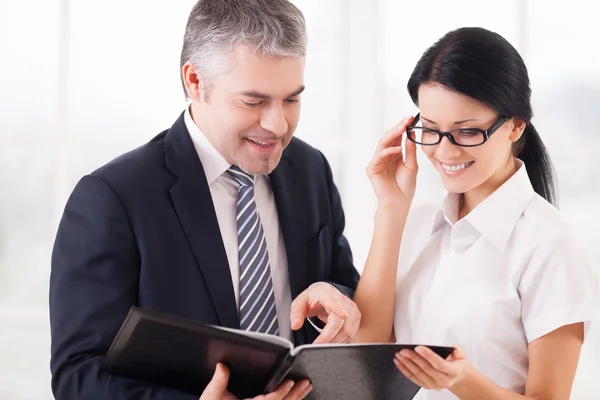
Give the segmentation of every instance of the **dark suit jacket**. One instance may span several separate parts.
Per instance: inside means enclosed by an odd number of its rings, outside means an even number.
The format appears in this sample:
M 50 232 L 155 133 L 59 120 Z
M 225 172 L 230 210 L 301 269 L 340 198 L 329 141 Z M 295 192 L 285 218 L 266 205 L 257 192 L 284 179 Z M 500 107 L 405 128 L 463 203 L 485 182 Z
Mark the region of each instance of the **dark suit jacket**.
M 200 396 L 100 372 L 99 367 L 131 305 L 148 308 L 211 324 L 240 328 L 230 271 L 211 196 L 202 166 L 184 123 L 183 114 L 172 126 L 145 145 L 120 157 L 80 180 L 69 199 L 59 226 L 52 257 L 50 285 L 51 358 L 52 388 L 57 400 L 105 399 L 155 399 L 196 400 Z M 353 265 L 350 248 L 343 234 L 345 221 L 339 194 L 333 182 L 330 167 L 321 153 L 295 137 L 284 152 L 280 163 L 270 177 L 285 243 L 288 262 L 291 293 L 294 298 L 311 284 L 318 281 L 329 281 L 348 296 L 353 296 L 359 276 Z M 318 333 L 309 323 L 293 334 L 297 345 L 313 342 Z

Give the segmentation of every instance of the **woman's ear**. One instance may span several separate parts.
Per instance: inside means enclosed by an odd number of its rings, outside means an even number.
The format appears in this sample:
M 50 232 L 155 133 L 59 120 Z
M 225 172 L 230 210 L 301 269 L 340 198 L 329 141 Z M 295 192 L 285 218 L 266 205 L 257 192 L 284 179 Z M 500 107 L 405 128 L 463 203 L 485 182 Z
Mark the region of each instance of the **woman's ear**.
M 509 136 L 509 139 L 513 142 L 515 142 L 519 140 L 523 133 L 526 127 L 526 122 L 520 119 L 515 118 L 511 118 L 511 132 Z

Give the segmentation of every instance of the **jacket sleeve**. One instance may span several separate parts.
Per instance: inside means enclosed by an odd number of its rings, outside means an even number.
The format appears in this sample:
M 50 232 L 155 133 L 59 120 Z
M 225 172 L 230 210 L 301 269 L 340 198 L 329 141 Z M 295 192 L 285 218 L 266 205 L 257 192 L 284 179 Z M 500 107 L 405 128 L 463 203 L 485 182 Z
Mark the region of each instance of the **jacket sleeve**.
M 52 389 L 56 399 L 183 400 L 197 400 L 199 396 L 99 371 L 102 361 L 130 308 L 137 303 L 140 272 L 140 260 L 135 240 L 125 212 L 114 190 L 100 176 L 88 175 L 80 181 L 69 198 L 57 232 L 51 263 L 50 292 L 51 356 Z
M 345 228 L 345 217 L 339 192 L 333 181 L 332 171 L 328 162 L 323 155 L 325 166 L 325 172 L 329 195 L 329 206 L 331 211 L 332 225 L 332 263 L 330 271 L 329 282 L 349 298 L 353 299 L 355 291 L 357 287 L 360 276 L 353 263 L 353 258 L 349 243 L 343 233 Z

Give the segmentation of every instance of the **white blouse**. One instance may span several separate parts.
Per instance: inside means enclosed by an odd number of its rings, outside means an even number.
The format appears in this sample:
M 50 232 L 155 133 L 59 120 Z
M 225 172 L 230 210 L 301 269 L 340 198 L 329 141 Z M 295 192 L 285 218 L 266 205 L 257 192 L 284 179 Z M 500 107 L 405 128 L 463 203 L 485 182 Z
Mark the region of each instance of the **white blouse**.
M 590 252 L 583 246 L 570 227 L 564 222 L 556 209 L 533 190 L 524 166 L 522 162 L 512 177 L 457 223 L 460 196 L 452 193 L 447 196 L 441 209 L 414 208 L 407 221 L 400 253 L 395 309 L 394 328 L 397 342 L 433 345 L 462 346 L 470 362 L 483 374 L 502 387 L 523 394 L 528 372 L 528 343 L 566 324 L 584 322 L 586 335 L 590 328 L 598 283 Z M 457 399 L 447 389 L 439 392 L 421 390 L 416 399 Z

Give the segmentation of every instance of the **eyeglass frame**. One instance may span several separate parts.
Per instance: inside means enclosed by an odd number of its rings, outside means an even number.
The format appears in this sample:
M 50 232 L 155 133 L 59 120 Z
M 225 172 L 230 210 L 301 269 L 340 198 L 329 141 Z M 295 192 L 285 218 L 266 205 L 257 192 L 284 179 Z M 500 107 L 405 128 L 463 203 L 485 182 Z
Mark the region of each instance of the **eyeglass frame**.
M 502 115 L 489 128 L 484 130 L 479 128 L 465 128 L 455 129 L 448 131 L 442 131 L 431 128 L 425 128 L 428 130 L 437 133 L 439 139 L 437 142 L 424 144 L 412 139 L 409 130 L 415 127 L 416 123 L 420 120 L 420 113 L 417 113 L 412 122 L 406 129 L 408 139 L 414 143 L 423 146 L 431 146 L 438 145 L 445 136 L 452 144 L 462 147 L 475 147 L 480 146 L 487 142 L 492 134 L 500 128 L 510 117 Z M 459 144 L 454 138 L 452 134 L 454 132 L 459 132 L 464 129 L 467 129 L 477 131 L 483 135 L 484 139 L 482 143 L 474 145 Z

